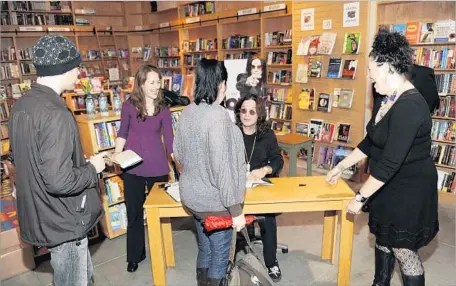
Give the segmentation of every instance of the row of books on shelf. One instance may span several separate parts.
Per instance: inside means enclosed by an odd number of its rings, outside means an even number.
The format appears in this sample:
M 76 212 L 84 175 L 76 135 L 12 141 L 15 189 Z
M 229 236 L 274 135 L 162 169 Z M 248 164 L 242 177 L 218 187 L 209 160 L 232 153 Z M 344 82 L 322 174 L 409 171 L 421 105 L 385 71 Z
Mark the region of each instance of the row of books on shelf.
M 305 110 L 327 112 L 331 112 L 332 108 L 333 107 L 337 108 L 350 109 L 352 106 L 354 91 L 353 89 L 345 88 L 334 88 L 333 94 L 327 93 L 320 93 L 317 99 L 316 95 L 315 88 L 304 88 L 299 95 L 299 100 L 298 105 L 299 109 Z
M 415 63 L 419 65 L 430 67 L 434 69 L 455 69 L 455 59 L 456 47 L 451 48 L 445 47 L 433 48 L 423 47 L 419 47 L 414 49 L 414 55 Z
M 287 64 L 291 64 L 292 62 L 292 50 L 288 48 L 287 52 L 268 52 L 267 57 L 267 63 L 268 65 Z
M 440 97 L 440 101 L 439 108 L 435 111 L 434 116 L 456 118 L 456 95 L 451 95 L 453 96 L 444 96 Z
M 451 73 L 447 73 L 443 74 L 437 74 L 435 75 L 438 91 L 440 94 L 456 93 L 456 75 Z
M 270 101 L 275 102 L 282 102 L 291 103 L 292 97 L 292 89 L 288 88 L 273 88 L 269 87 L 266 91 L 268 97 Z
M 34 26 L 49 25 L 73 25 L 73 17 L 71 13 L 63 15 L 61 14 L 43 14 L 32 12 L 11 12 L 10 19 L 9 22 L 7 16 L 2 15 L 2 22 L 8 23 L 5 25 L 21 25 L 19 26 L 28 25 Z
M 340 122 L 335 124 L 335 123 L 326 122 L 321 119 L 311 119 L 310 122 L 300 122 L 296 123 L 296 133 L 308 136 L 312 138 L 316 141 L 327 143 L 332 143 L 335 141 L 342 143 L 348 143 L 350 139 L 351 124 L 345 123 Z
M 436 164 L 452 167 L 456 167 L 456 146 L 444 144 L 441 144 L 433 143 L 431 147 L 431 156 L 433 160 Z
M 0 121 L 3 121 L 8 120 L 9 116 L 9 109 L 8 102 L 6 100 L 2 100 L 0 103 Z
M 256 55 L 260 53 L 256 51 L 244 51 L 240 53 L 226 53 L 225 55 L 225 59 L 247 59 Z
M 8 125 L 8 123 L 6 122 L 2 122 L 0 125 L 0 134 L 2 139 L 6 139 L 9 138 Z
M 154 51 L 155 53 L 155 57 L 178 57 L 179 55 L 179 48 L 177 47 L 171 47 L 164 46 L 160 47 L 155 47 Z
M 292 43 L 292 30 L 285 30 L 283 31 L 275 31 L 271 33 L 265 33 L 264 37 L 265 45 L 266 46 L 272 46 L 291 45 Z
M 19 69 L 17 64 L 13 63 L 9 63 L 1 66 L 0 67 L 0 79 L 5 80 L 3 79 L 19 78 Z
M 351 147 L 339 146 L 334 147 L 330 146 L 319 146 L 318 151 L 318 156 L 314 156 L 316 159 L 316 164 L 318 168 L 326 170 L 330 170 L 336 166 L 340 162 L 348 156 L 353 150 Z M 350 179 L 357 171 L 357 163 L 349 168 L 344 170 L 341 176 L 346 179 Z
M 229 36 L 228 38 L 222 40 L 222 49 L 236 49 L 253 48 L 257 48 L 261 47 L 261 38 L 259 34 L 254 36 L 236 35 Z
M 14 11 L 52 11 L 67 12 L 71 12 L 71 1 L 6 1 L 2 3 L 2 10 L 6 11 L 10 8 Z
M 11 46 L 10 46 L 6 48 L 2 48 L 0 51 L 0 60 L 3 61 L 13 61 L 17 59 L 17 55 L 15 47 Z M 25 49 L 20 49 L 17 51 L 19 55 L 19 59 L 22 60 L 31 60 L 32 58 L 32 53 L 31 48 L 23 48 Z
M 17 59 L 16 54 L 16 52 L 15 47 L 10 46 L 6 48 L 4 46 L 0 51 L 0 60 L 3 61 L 12 61 Z
M 271 102 L 269 109 L 269 118 L 274 119 L 292 120 L 292 108 L 291 104 L 287 103 Z
M 180 58 L 176 57 L 177 58 L 159 58 L 158 61 L 158 67 L 161 68 L 180 67 Z M 186 65 L 191 65 L 193 61 L 191 60 L 193 59 L 188 59 L 186 54 L 185 61 L 186 59 Z
M 120 121 L 113 121 L 109 122 L 105 122 L 95 123 L 94 125 L 96 142 L 98 147 L 101 148 L 107 148 L 114 147 L 115 145 L 115 140 L 119 131 L 120 127 Z
M 441 170 L 437 170 L 438 174 L 437 190 L 440 192 L 448 192 L 455 193 L 456 191 L 456 182 L 455 175 L 456 177 L 456 172 L 448 172 Z
M 329 58 L 327 74 L 326 75 L 327 78 L 337 79 L 339 78 L 346 79 L 355 79 L 358 63 L 358 59 L 343 59 L 339 57 Z M 298 64 L 297 71 L 297 82 L 305 83 L 308 80 L 307 77 L 314 77 L 318 78 L 322 77 L 324 72 L 323 68 L 324 62 L 324 58 L 321 56 L 313 56 L 308 58 L 308 64 Z
M 201 59 L 204 58 L 209 59 L 213 59 L 217 58 L 217 55 L 215 54 L 184 54 L 184 65 L 191 66 L 196 66 Z
M 201 2 L 189 4 L 183 7 L 185 17 L 193 17 L 201 15 L 211 14 L 215 13 L 215 2 L 213 1 L 205 1 Z
M 111 178 L 104 180 L 105 188 L 107 199 L 108 204 L 111 204 L 124 200 L 124 186 L 123 181 L 120 177 L 116 176 Z
M 456 123 L 455 121 L 441 120 L 433 120 L 432 124 L 432 128 L 431 135 L 432 140 L 447 141 L 452 142 L 453 144 L 455 143 Z
M 125 230 L 127 229 L 128 223 L 127 215 L 126 211 L 126 207 L 125 203 L 122 203 L 109 207 L 108 210 L 110 220 L 111 228 L 113 231 L 117 231 L 122 229 Z
M 215 51 L 216 53 L 217 47 L 217 38 L 205 39 L 203 38 L 199 38 L 193 41 L 188 41 L 186 40 L 182 42 L 182 47 L 183 52 L 188 52 L 209 51 Z
M 434 23 L 430 22 L 420 22 L 416 21 L 404 23 L 392 24 L 383 24 L 379 27 L 390 31 L 395 31 L 405 35 L 410 44 L 428 43 L 455 42 L 454 36 L 456 28 L 456 24 L 455 20 L 442 20 Z
M 142 58 L 143 61 L 148 61 L 151 59 L 152 55 L 152 48 L 148 45 L 143 46 L 145 47 L 132 47 L 132 53 L 135 55 L 142 55 Z M 136 59 L 139 59 L 140 57 L 135 56 Z
M 320 35 L 305 36 L 301 38 L 297 51 L 297 55 L 302 56 L 329 55 L 333 53 L 334 48 L 337 36 L 337 33 L 327 32 Z M 350 32 L 344 34 L 343 54 L 359 54 L 360 49 L 361 33 L 359 32 Z
M 34 65 L 31 63 L 21 62 L 20 64 L 21 68 L 21 72 L 23 75 L 26 74 L 36 74 L 36 70 Z
M 292 83 L 292 72 L 289 70 L 276 70 L 274 71 L 269 71 L 267 75 L 267 81 L 268 83 L 279 84 L 284 84 L 288 85 Z

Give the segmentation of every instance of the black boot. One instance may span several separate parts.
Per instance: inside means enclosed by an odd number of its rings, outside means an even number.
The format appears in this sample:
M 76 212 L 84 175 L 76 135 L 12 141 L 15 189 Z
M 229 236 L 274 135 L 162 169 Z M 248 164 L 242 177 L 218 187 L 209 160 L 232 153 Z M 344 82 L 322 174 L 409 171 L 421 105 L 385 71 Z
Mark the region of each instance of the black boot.
M 402 273 L 401 272 L 402 276 L 403 284 L 405 286 L 424 286 L 425 284 L 425 278 L 424 274 L 415 276 L 411 276 L 405 275 Z
M 207 286 L 208 282 L 208 268 L 197 268 L 196 273 L 197 282 L 197 286 Z
M 395 259 L 394 255 L 392 251 L 387 253 L 375 247 L 375 275 L 374 280 L 372 286 L 389 286 L 395 263 Z

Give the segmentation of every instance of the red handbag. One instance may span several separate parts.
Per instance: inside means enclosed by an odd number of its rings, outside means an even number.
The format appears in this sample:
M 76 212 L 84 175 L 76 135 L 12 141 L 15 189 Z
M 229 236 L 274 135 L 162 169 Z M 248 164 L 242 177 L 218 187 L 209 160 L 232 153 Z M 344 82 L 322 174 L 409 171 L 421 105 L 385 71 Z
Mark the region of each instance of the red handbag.
M 207 216 L 203 221 L 203 225 L 206 231 L 210 232 L 216 230 L 226 229 L 232 227 L 232 217 L 230 216 Z M 252 223 L 256 220 L 256 217 L 252 215 L 247 215 L 246 217 L 245 215 L 246 225 L 248 225 Z

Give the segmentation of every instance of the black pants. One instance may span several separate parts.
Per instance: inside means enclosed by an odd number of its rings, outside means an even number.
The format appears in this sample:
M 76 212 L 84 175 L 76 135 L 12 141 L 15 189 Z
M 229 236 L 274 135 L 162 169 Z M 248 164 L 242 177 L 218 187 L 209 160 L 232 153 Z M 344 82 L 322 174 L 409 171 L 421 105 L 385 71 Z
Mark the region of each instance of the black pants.
M 125 173 L 123 174 L 124 186 L 124 194 L 126 206 L 128 223 L 127 232 L 127 262 L 131 262 L 138 263 L 145 259 L 146 255 L 145 250 L 145 235 L 144 218 L 143 205 L 146 198 L 145 187 L 147 183 L 147 188 L 148 192 L 156 182 L 166 182 L 170 179 L 168 175 L 157 177 L 143 177 L 131 174 Z
M 276 214 L 261 214 L 260 216 L 265 217 L 264 221 L 259 221 L 259 224 L 261 232 L 261 237 L 263 245 L 263 254 L 266 267 L 272 267 L 276 264 L 277 241 L 277 231 Z M 254 230 L 253 225 L 248 227 L 249 235 L 251 238 L 254 234 Z

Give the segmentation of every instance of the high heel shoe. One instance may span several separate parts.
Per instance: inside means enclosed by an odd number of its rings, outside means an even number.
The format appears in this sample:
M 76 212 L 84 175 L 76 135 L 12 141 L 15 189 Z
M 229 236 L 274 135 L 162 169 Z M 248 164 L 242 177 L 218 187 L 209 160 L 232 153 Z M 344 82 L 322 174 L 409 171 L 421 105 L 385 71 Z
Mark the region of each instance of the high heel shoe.
M 135 272 L 138 268 L 138 263 L 133 262 L 129 262 L 127 266 L 127 271 L 130 272 Z

